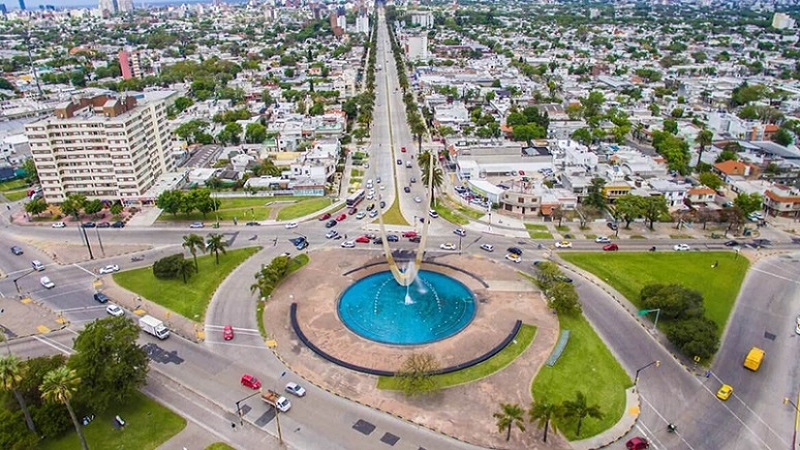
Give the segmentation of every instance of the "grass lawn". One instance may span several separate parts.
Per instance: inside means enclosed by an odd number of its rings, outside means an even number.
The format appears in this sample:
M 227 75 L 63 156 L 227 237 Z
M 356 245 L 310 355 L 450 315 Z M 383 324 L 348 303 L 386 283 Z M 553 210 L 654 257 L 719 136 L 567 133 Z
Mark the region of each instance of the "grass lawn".
M 383 220 L 384 224 L 395 225 L 401 225 L 408 226 L 409 224 L 406 220 L 402 214 L 399 205 L 399 203 L 396 198 L 393 203 L 383 214 Z M 377 217 L 375 221 L 377 224 Z
M 577 317 L 558 317 L 561 330 L 570 329 L 570 336 L 567 346 L 556 364 L 552 368 L 544 365 L 533 381 L 532 392 L 534 399 L 546 399 L 550 402 L 559 404 L 566 400 L 574 400 L 576 391 L 586 394 L 588 405 L 598 404 L 604 417 L 599 420 L 588 418 L 584 419 L 580 438 L 589 437 L 611 428 L 623 416 L 625 405 L 625 390 L 632 385 L 632 381 L 585 318 L 581 315 Z M 579 439 L 576 435 L 577 421 L 558 419 L 556 423 L 560 431 L 570 440 Z
M 3 191 L 2 194 L 9 202 L 15 202 L 19 200 L 23 199 L 27 197 L 27 189 L 23 189 L 19 190 L 15 190 Z
M 241 263 L 261 249 L 260 247 L 249 247 L 240 249 L 228 250 L 226 254 L 220 254 L 220 263 L 218 267 L 215 263 L 215 256 L 211 254 L 197 257 L 199 272 L 193 275 L 186 284 L 180 279 L 163 280 L 155 278 L 152 270 L 152 266 L 115 273 L 113 277 L 114 281 L 123 287 L 143 297 L 161 305 L 191 320 L 201 322 L 213 294 L 221 282 Z M 192 259 L 190 254 L 186 259 Z
M 560 232 L 569 232 L 570 230 L 571 229 L 567 226 L 560 225 L 562 226 L 556 226 L 556 230 Z
M 291 259 L 289 263 L 287 276 L 292 273 L 298 270 L 308 263 L 309 259 L 309 255 L 301 253 Z M 266 331 L 263 320 L 264 314 L 265 302 L 257 301 L 256 309 L 257 319 L 257 325 L 261 335 L 265 340 L 268 337 Z
M 234 448 L 224 443 L 220 442 L 217 442 L 212 444 L 205 448 L 205 450 L 235 450 Z
M 313 213 L 331 205 L 331 199 L 327 197 L 316 197 L 314 198 L 306 199 L 293 204 L 282 207 L 278 212 L 277 219 L 280 220 L 289 220 L 301 217 Z
M 690 235 L 682 234 L 671 234 L 670 237 L 672 239 L 694 239 L 694 237 Z
M 125 406 L 113 408 L 109 411 L 96 417 L 94 421 L 82 429 L 87 442 L 90 448 L 119 449 L 123 448 L 148 450 L 157 448 L 170 438 L 182 430 L 186 425 L 186 420 L 143 394 L 137 392 Z M 46 439 L 39 444 L 39 449 L 44 450 L 76 449 L 80 447 L 77 435 L 73 430 L 58 438 Z M 113 425 L 114 415 L 119 415 L 128 423 L 123 430 L 116 430 Z
M 467 216 L 473 219 L 479 219 L 486 215 L 486 213 L 484 212 L 475 210 L 467 207 L 462 206 L 458 206 L 458 211 L 462 214 Z
M 28 183 L 25 182 L 24 179 L 17 179 L 15 180 L 11 180 L 0 182 L 0 192 L 4 192 L 12 190 L 25 189 L 28 187 Z
M 454 212 L 448 208 L 439 204 L 435 204 L 432 209 L 434 209 L 441 217 L 450 222 L 459 225 L 465 225 L 469 223 L 468 219 Z
M 472 382 L 486 377 L 504 368 L 513 362 L 532 342 L 537 330 L 535 326 L 523 324 L 518 333 L 515 340 L 494 356 L 488 360 L 479 364 L 453 373 L 434 376 L 436 380 L 438 388 L 445 388 Z M 402 390 L 397 378 L 391 377 L 379 377 L 377 388 L 381 389 L 390 390 Z
M 534 224 L 525 223 L 525 228 L 529 231 L 548 231 L 548 229 L 546 225 Z
M 548 232 L 535 232 L 529 231 L 529 236 L 533 239 L 553 239 L 553 235 Z
M 610 253 L 564 253 L 560 257 L 598 276 L 616 289 L 635 305 L 639 306 L 639 293 L 645 285 L 655 283 L 669 284 L 677 283 L 698 291 L 703 295 L 707 317 L 716 322 L 721 333 L 724 328 L 733 307 L 743 279 L 749 266 L 749 261 L 743 257 L 736 258 L 735 252 L 644 252 L 640 253 L 614 252 Z M 719 260 L 719 267 L 713 270 L 710 266 Z
M 238 197 L 236 198 L 227 198 L 219 199 L 219 207 L 218 216 L 220 220 L 227 221 L 231 221 L 235 217 L 240 221 L 252 221 L 265 220 L 269 217 L 270 209 L 267 205 L 277 200 L 276 198 L 258 197 Z M 158 221 L 215 221 L 217 216 L 213 211 L 209 213 L 204 217 L 202 213 L 196 211 L 191 214 L 185 214 L 179 213 L 175 215 L 164 212 L 158 217 Z M 285 197 L 289 200 L 297 200 L 293 197 Z

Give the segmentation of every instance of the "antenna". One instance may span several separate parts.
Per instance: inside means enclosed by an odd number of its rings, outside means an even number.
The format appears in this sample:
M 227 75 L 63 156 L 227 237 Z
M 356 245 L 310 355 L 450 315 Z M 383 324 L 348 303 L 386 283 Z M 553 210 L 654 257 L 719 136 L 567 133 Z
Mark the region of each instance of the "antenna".
M 26 47 L 29 59 L 29 64 L 36 83 L 37 88 L 39 97 L 43 97 L 43 94 L 38 75 L 33 63 L 30 41 L 31 37 L 30 23 L 28 23 L 27 32 L 25 37 Z

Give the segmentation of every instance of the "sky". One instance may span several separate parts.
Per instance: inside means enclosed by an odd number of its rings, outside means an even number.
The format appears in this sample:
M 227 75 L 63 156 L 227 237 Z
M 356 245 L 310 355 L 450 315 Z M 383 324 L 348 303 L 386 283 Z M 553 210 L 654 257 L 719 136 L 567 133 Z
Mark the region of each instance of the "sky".
M 53 5 L 58 8 L 97 7 L 99 1 L 95 0 L 25 0 L 26 9 L 38 9 L 38 5 Z M 137 7 L 143 3 L 152 4 L 162 4 L 171 3 L 178 4 L 185 3 L 208 2 L 212 0 L 133 0 Z M 19 9 L 18 0 L 0 0 L 0 3 L 3 3 L 9 11 Z

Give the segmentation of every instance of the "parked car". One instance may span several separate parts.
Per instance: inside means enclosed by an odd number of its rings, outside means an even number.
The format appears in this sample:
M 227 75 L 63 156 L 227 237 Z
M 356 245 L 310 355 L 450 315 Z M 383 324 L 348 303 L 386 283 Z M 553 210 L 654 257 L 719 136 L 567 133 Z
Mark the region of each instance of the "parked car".
M 259 226 L 261 225 L 260 222 L 254 221 L 250 221 L 245 224 L 247 226 Z
M 690 246 L 687 244 L 677 244 L 673 247 L 675 251 L 688 251 L 690 250 Z
M 366 207 L 366 211 L 371 211 L 375 209 L 375 204 L 373 203 L 371 203 Z
M 607 237 L 603 236 L 599 236 L 595 238 L 595 242 L 597 243 L 601 243 L 606 244 L 611 243 L 611 239 Z
M 22 248 L 18 246 L 13 246 L 9 249 L 11 249 L 12 254 L 17 255 L 21 255 L 24 253 Z
M 481 249 L 488 252 L 493 252 L 494 250 L 494 248 L 492 244 L 485 243 L 480 245 L 480 249 Z
M 402 237 L 407 238 L 413 237 L 417 236 L 417 232 L 412 230 L 413 231 L 406 231 L 402 233 Z
M 384 201 L 380 201 L 379 205 L 381 209 L 382 209 L 386 207 L 386 202 Z
M 439 214 L 434 210 L 429 210 L 429 216 L 432 218 L 438 218 L 439 216 Z
M 320 221 L 327 220 L 331 218 L 331 214 L 329 213 L 323 213 L 319 218 Z
M 722 384 L 722 385 L 717 392 L 716 396 L 721 400 L 725 401 L 725 400 L 729 399 L 732 394 L 733 390 L 732 386 L 726 384 Z
M 338 234 L 339 233 L 335 230 L 331 230 L 325 234 L 326 239 L 331 239 L 337 236 Z
M 99 269 L 99 273 L 102 274 L 107 274 L 119 271 L 120 269 L 119 265 L 114 264 L 112 265 L 108 265 L 103 267 Z
M 248 387 L 255 390 L 259 389 L 261 386 L 261 382 L 255 376 L 248 374 L 243 374 L 240 381 L 243 386 Z
M 518 247 L 509 247 L 507 250 L 507 252 L 521 256 L 523 254 L 523 250 Z
M 356 219 L 359 220 L 364 219 L 362 218 L 366 217 L 367 213 L 363 211 L 359 211 L 355 216 Z
M 223 328 L 222 335 L 223 339 L 227 341 L 228 340 L 232 340 L 234 337 L 234 331 L 232 326 L 230 325 L 225 325 Z
M 422 201 L 421 197 L 419 196 L 415 196 L 413 200 L 417 203 L 421 203 Z
M 331 228 L 337 225 L 338 222 L 336 220 L 332 219 L 327 222 L 326 221 L 325 227 L 327 228 Z
M 204 228 L 204 224 L 201 222 L 194 222 L 190 224 L 189 228 L 195 229 Z
M 360 243 L 368 243 L 370 242 L 370 238 L 369 237 L 365 235 L 362 235 L 355 239 L 355 242 Z
M 410 238 L 409 237 L 409 242 L 416 243 L 422 242 L 421 241 L 421 236 L 417 235 L 418 236 L 414 236 Z
M 52 228 L 65 228 L 66 226 L 67 225 L 63 222 L 56 222 L 51 225 Z
M 91 222 L 86 222 L 81 224 L 81 227 L 86 228 L 96 228 L 97 226 L 95 223 L 90 221 Z
M 607 226 L 612 230 L 616 231 L 618 229 L 618 225 L 616 223 L 612 222 L 607 222 Z
M 405 193 L 409 193 L 411 192 L 411 188 L 408 186 L 404 186 L 404 188 L 403 189 Z
M 378 216 L 378 212 L 377 210 L 373 210 L 369 212 L 369 216 L 370 218 L 374 218 Z
M 382 245 L 383 241 L 381 237 L 376 237 L 372 239 L 372 243 L 376 245 Z
M 454 234 L 464 237 L 467 235 L 466 230 L 465 230 L 461 228 L 458 228 L 454 230 Z
M 642 437 L 634 437 L 626 442 L 626 446 L 627 450 L 644 450 L 649 449 L 650 445 L 648 440 Z
M 55 287 L 55 284 L 46 276 L 40 278 L 40 284 L 44 287 L 48 289 L 51 289 Z
M 613 243 L 605 245 L 602 247 L 604 251 L 618 251 L 619 249 L 618 245 Z
M 572 243 L 568 241 L 564 240 L 560 241 L 558 241 L 555 243 L 555 247 L 558 248 L 572 248 Z
M 109 304 L 106 308 L 106 312 L 110 315 L 114 316 L 115 317 L 123 316 L 124 315 L 124 311 L 120 306 L 113 304 Z
M 347 214 L 343 213 L 338 216 L 337 216 L 335 220 L 338 222 L 344 221 L 347 217 Z
M 110 225 L 113 228 L 124 228 L 125 226 L 125 222 L 121 221 L 116 221 Z
M 95 292 L 93 295 L 93 299 L 98 302 L 103 304 L 108 302 L 110 300 L 108 296 L 105 294 L 101 292 Z
M 345 240 L 347 241 L 343 241 L 340 246 L 343 248 L 351 248 L 355 247 L 355 242 L 352 240 Z
M 456 248 L 456 246 L 452 243 L 444 243 L 440 245 L 440 249 L 447 250 L 455 250 Z
M 522 260 L 520 256 L 516 254 L 510 253 L 509 253 L 505 255 L 505 259 L 511 261 L 515 263 L 520 263 Z
M 399 242 L 399 237 L 395 234 L 387 234 L 386 237 L 387 242 Z
M 106 221 L 104 221 L 97 224 L 97 228 L 110 228 L 112 224 Z
M 285 391 L 294 395 L 298 397 L 302 397 L 306 395 L 306 391 L 303 387 L 296 383 L 292 382 L 288 383 L 285 388 Z
M 351 207 L 350 209 L 349 207 L 347 214 L 349 215 L 353 215 L 357 213 L 358 211 L 357 207 Z

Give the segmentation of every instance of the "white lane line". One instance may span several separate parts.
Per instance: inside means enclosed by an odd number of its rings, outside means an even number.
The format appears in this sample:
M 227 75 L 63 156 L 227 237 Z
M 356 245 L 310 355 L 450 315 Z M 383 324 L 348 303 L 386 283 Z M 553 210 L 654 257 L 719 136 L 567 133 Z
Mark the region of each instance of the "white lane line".
M 669 424 L 670 422 L 642 395 L 640 393 L 640 399 L 650 407 L 665 423 Z M 682 442 L 688 446 L 691 450 L 695 450 L 683 437 L 677 430 L 674 433 L 680 438 Z
M 774 273 L 756 268 L 751 268 L 752 271 L 759 272 L 773 277 L 794 283 L 800 285 L 800 281 L 790 278 L 774 274 Z
M 256 329 L 238 328 L 234 326 L 233 328 L 235 332 L 250 332 L 259 333 L 259 330 Z M 206 325 L 206 328 L 217 330 L 221 330 L 225 327 L 224 326 L 218 325 L 214 325 L 208 324 L 210 325 Z
M 247 348 L 252 348 L 266 350 L 270 350 L 262 344 L 260 345 L 237 344 L 228 343 L 228 342 L 205 341 L 206 344 L 222 345 L 229 346 Z
M 660 441 L 657 437 L 655 433 L 648 428 L 643 422 L 637 420 L 636 428 L 639 429 L 642 434 L 648 437 L 651 443 L 651 447 L 655 450 L 658 450 L 659 447 L 666 448 Z
M 64 354 L 69 355 L 74 352 L 72 349 L 62 344 L 52 340 L 43 336 L 35 336 L 34 338 L 40 342 L 51 347 Z
M 106 306 L 101 306 L 96 306 L 78 307 L 63 309 L 59 311 L 65 312 L 86 311 L 90 311 L 98 309 L 104 309 L 105 307 Z
M 90 275 L 94 277 L 97 277 L 97 274 L 94 273 L 77 264 L 72 264 L 73 266 L 78 268 L 82 270 Z

